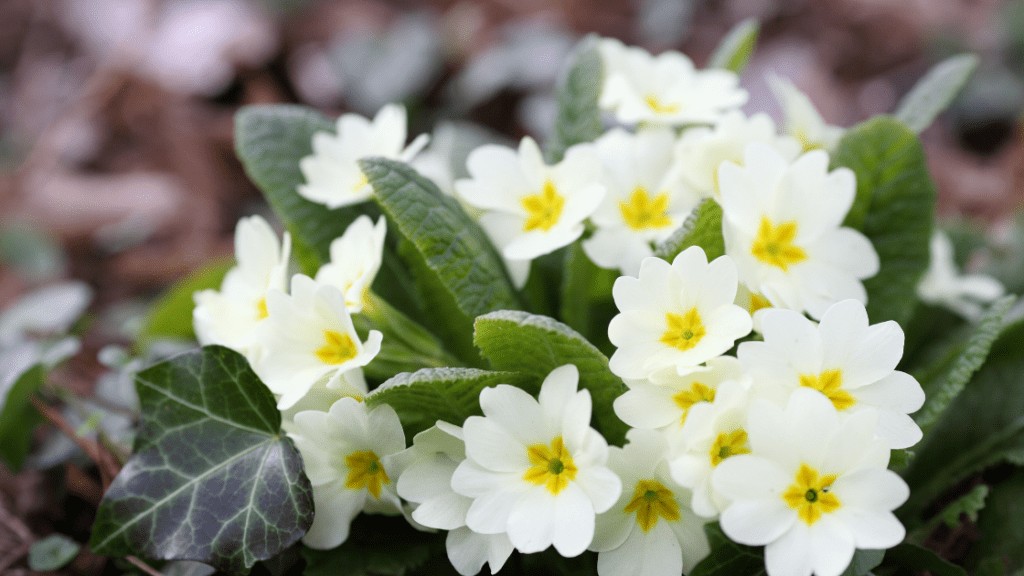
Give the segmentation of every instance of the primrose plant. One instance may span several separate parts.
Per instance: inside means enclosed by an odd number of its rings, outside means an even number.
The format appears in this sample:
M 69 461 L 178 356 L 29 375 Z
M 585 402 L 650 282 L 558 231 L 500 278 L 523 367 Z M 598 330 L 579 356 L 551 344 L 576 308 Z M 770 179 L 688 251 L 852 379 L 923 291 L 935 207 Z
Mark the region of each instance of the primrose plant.
M 485 144 L 469 153 L 463 177 L 443 190 L 412 168 L 428 137 L 407 144 L 406 109 L 389 104 L 372 120 L 345 113 L 335 123 L 306 108 L 262 105 L 241 110 L 236 125 L 238 155 L 287 230 L 280 235 L 259 215 L 241 219 L 235 234 L 236 263 L 220 283 L 195 293 L 194 330 L 202 348 L 148 368 L 136 376 L 143 417 L 131 458 L 105 495 L 91 540 L 95 553 L 201 561 L 236 574 L 270 558 L 311 574 L 373 574 L 582 573 L 653 576 L 747 574 L 785 576 L 886 574 L 901 565 L 941 572 L 944 562 L 922 546 L 947 488 L 981 468 L 945 468 L 945 442 L 958 432 L 949 412 L 1003 330 L 1011 301 L 987 278 L 969 320 L 949 316 L 955 340 L 921 324 L 918 285 L 930 265 L 935 194 L 917 136 L 954 95 L 974 66 L 972 59 L 927 78 L 927 99 L 917 89 L 895 117 L 878 117 L 846 130 L 826 124 L 806 96 L 783 78 L 770 79 L 786 115 L 783 123 L 741 110 L 749 98 L 738 77 L 753 44 L 757 26 L 745 25 L 730 36 L 704 70 L 678 51 L 654 55 L 610 39 L 586 38 L 577 50 L 561 84 L 553 138 L 543 145 L 526 136 L 514 147 Z M 930 275 L 923 296 L 950 293 L 959 273 L 951 264 Z

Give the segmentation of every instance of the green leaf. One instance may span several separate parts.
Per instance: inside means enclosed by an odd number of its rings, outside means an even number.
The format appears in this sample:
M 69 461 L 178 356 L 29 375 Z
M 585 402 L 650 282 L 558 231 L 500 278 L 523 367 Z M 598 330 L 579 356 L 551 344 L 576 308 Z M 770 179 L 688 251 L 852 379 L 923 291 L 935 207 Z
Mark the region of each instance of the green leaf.
M 935 190 L 931 181 L 922 147 L 915 134 L 898 121 L 887 117 L 878 117 L 852 128 L 840 142 L 832 164 L 853 169 L 857 179 L 856 198 L 844 224 L 859 230 L 871 241 L 880 259 L 880 272 L 864 282 L 868 295 L 867 311 L 873 323 L 894 319 L 903 326 L 909 321 L 917 301 L 916 287 L 930 260 L 930 238 L 934 223 Z
M 987 504 L 978 517 L 978 529 L 982 536 L 975 544 L 968 558 L 968 565 L 978 567 L 985 562 L 1002 567 L 998 574 L 1013 574 L 1024 570 L 1024 522 L 1021 522 L 1020 507 L 1024 497 L 1024 471 L 1018 469 L 1006 480 L 993 487 Z
M 767 572 L 765 567 L 762 548 L 756 548 L 738 544 L 728 539 L 717 523 L 706 524 L 704 528 L 711 545 L 711 553 L 695 566 L 688 576 L 735 576 L 741 574 L 745 576 L 766 576 Z
M 622 446 L 628 427 L 615 415 L 612 405 L 615 399 L 626 391 L 623 381 L 609 371 L 607 359 L 604 354 L 571 328 L 548 317 L 515 311 L 499 311 L 479 317 L 475 321 L 474 342 L 495 369 L 524 373 L 542 381 L 553 369 L 566 364 L 574 364 L 579 370 L 581 388 L 589 390 L 593 401 L 593 418 L 598 429 L 611 444 Z
M 79 553 L 81 545 L 68 537 L 60 534 L 54 534 L 33 543 L 29 551 L 28 562 L 29 566 L 33 571 L 42 572 L 56 571 L 70 563 Z
M 670 262 L 680 253 L 691 246 L 699 246 L 704 250 L 709 261 L 714 260 L 725 253 L 724 239 L 722 233 L 722 210 L 719 204 L 711 199 L 706 199 L 699 204 L 678 229 L 667 239 L 655 248 L 655 255 Z
M 941 515 L 943 522 L 950 528 L 955 528 L 961 524 L 960 516 L 966 515 L 970 521 L 976 522 L 978 518 L 979 512 L 985 508 L 987 498 L 989 494 L 989 489 L 987 485 L 982 484 L 975 487 L 967 494 L 955 501 L 944 509 Z
M 462 211 L 455 200 L 444 196 L 434 184 L 403 163 L 381 158 L 360 160 L 361 168 L 374 189 L 376 199 L 404 237 L 410 241 L 445 288 L 453 297 L 460 310 L 470 318 L 495 310 L 520 307 L 520 301 L 506 274 L 502 261 L 484 233 L 474 221 Z
M 855 552 L 850 564 L 841 576 L 863 576 L 870 573 L 873 569 L 880 565 L 884 559 L 886 550 L 859 550 L 858 548 Z
M 970 334 L 965 340 L 959 340 L 955 349 L 925 373 L 917 375 L 926 394 L 926 401 L 923 407 L 914 417 L 920 427 L 927 432 L 938 420 L 965 388 L 972 377 L 984 363 L 994 342 L 1005 327 L 1004 319 L 1011 306 L 1016 302 L 1016 297 L 1011 295 L 1003 298 L 991 305 Z
M 617 312 L 612 296 L 612 288 L 619 275 L 618 270 L 608 270 L 600 268 L 587 257 L 581 246 L 581 242 L 577 241 L 568 250 L 566 255 L 560 301 L 560 317 L 564 322 L 602 350 L 615 350 L 608 339 L 607 331 L 609 323 Z
M 22 467 L 31 447 L 34 429 L 41 420 L 40 416 L 31 403 L 32 397 L 42 385 L 45 378 L 45 372 L 42 365 L 35 365 L 25 371 L 17 378 L 0 405 L 0 460 L 6 463 L 11 470 L 18 471 Z
M 233 259 L 209 264 L 195 271 L 176 283 L 163 293 L 151 307 L 143 322 L 137 342 L 141 348 L 145 348 L 154 340 L 162 338 L 194 339 L 195 335 L 193 331 L 192 314 L 194 308 L 193 295 L 196 291 L 219 288 L 226 274 L 234 265 Z
M 894 116 L 918 134 L 931 125 L 935 118 L 947 108 L 959 94 L 977 68 L 980 61 L 975 54 L 961 54 L 949 58 L 936 65 L 906 94 L 897 107 Z
M 360 515 L 354 520 L 348 540 L 339 547 L 325 551 L 303 548 L 302 554 L 306 562 L 304 576 L 403 576 L 427 563 L 432 555 L 443 554 L 443 541 L 438 535 L 415 531 L 404 519 L 378 516 Z
M 430 368 L 394 376 L 365 398 L 369 408 L 388 403 L 397 412 L 407 436 L 412 437 L 434 425 L 438 419 L 460 426 L 469 416 L 481 414 L 479 395 L 484 388 L 505 384 L 529 389 L 532 379 L 528 376 L 513 372 L 494 372 L 471 368 Z
M 717 68 L 729 70 L 738 74 L 742 72 L 752 55 L 755 48 L 759 32 L 759 22 L 755 19 L 749 18 L 737 23 L 722 40 L 708 61 L 707 68 Z
M 967 576 L 967 572 L 961 567 L 953 564 L 940 557 L 933 551 L 918 545 L 903 543 L 887 551 L 885 560 L 887 565 L 895 566 L 905 569 L 911 570 L 915 573 L 927 571 L 933 576 Z
M 224 347 L 211 346 L 164 361 L 137 374 L 136 382 L 143 418 L 134 449 L 135 453 L 115 479 L 100 504 L 89 545 L 95 553 L 106 555 L 139 555 L 161 560 L 194 559 L 228 572 L 243 573 L 256 562 L 274 556 L 298 540 L 313 522 L 312 488 L 303 471 L 301 457 L 291 441 L 280 430 L 281 419 L 272 394 L 254 374 L 242 356 Z
M 553 163 L 561 161 L 567 149 L 573 145 L 593 141 L 603 133 L 604 129 L 598 104 L 603 83 L 603 62 L 597 46 L 597 37 L 590 35 L 579 42 L 569 60 L 571 64 L 559 83 L 557 90 L 557 111 L 553 133 L 547 147 L 547 160 Z

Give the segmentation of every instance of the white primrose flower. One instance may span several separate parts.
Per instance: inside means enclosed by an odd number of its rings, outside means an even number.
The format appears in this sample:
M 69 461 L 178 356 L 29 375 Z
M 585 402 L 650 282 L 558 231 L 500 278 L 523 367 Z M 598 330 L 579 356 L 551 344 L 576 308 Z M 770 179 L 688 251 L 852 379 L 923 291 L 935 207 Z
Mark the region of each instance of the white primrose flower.
M 691 247 L 679 254 L 671 264 L 658 258 L 647 258 L 642 262 L 638 278 L 624 276 L 617 279 L 613 287 L 614 301 L 620 313 L 613 318 L 609 326 L 609 339 L 617 348 L 610 361 L 610 369 L 618 376 L 628 379 L 645 379 L 665 369 L 673 369 L 682 374 L 730 349 L 736 340 L 748 334 L 751 329 L 751 318 L 745 310 L 733 304 L 737 287 L 736 267 L 728 256 L 720 257 L 709 264 L 701 247 Z
M 270 291 L 267 296 L 268 320 L 260 326 L 258 346 L 253 363 L 253 369 L 270 390 L 279 397 L 278 409 L 285 410 L 293 406 L 322 381 L 326 381 L 326 387 L 343 390 L 348 395 L 361 397 L 367 393 L 360 368 L 368 364 L 380 350 L 382 333 L 371 329 L 366 342 L 361 342 L 354 328 L 341 291 L 334 286 L 317 284 L 313 279 L 303 275 L 294 275 L 290 295 L 277 290 Z
M 611 447 L 608 466 L 622 478 L 623 490 L 619 499 L 610 510 L 598 516 L 595 537 L 590 549 L 599 553 L 597 570 L 600 576 L 676 576 L 690 570 L 711 551 L 702 526 L 708 521 L 699 517 L 689 508 L 690 492 L 670 479 L 665 458 L 667 450 L 665 438 L 654 431 L 633 429 L 628 434 L 629 444 L 624 448 Z
M 381 217 L 375 225 L 368 216 L 359 216 L 345 231 L 342 235 L 331 242 L 330 249 L 330 262 L 320 267 L 315 278 L 318 283 L 332 285 L 342 290 L 348 311 L 352 313 L 361 312 L 365 303 L 366 296 L 380 268 L 387 228 L 385 219 Z
M 620 122 L 627 124 L 646 123 L 668 125 L 680 125 L 698 123 L 714 123 L 726 111 L 737 109 L 748 101 L 748 93 L 739 86 L 739 78 L 734 72 L 718 69 L 696 70 L 692 61 L 684 54 L 674 51 L 667 51 L 655 56 L 638 47 L 629 47 L 614 39 L 602 39 L 599 46 L 605 68 L 604 81 L 599 102 L 603 109 L 612 111 Z
M 563 557 L 574 557 L 584 552 L 593 539 L 596 515 L 609 509 L 621 495 L 621 481 L 607 466 L 608 447 L 604 437 L 589 427 L 592 405 L 588 390 L 577 391 L 578 371 L 572 364 L 552 370 L 542 385 L 539 398 L 535 399 L 519 388 L 503 385 L 483 390 L 479 397 L 484 416 L 471 416 L 464 424 L 467 457 L 457 468 L 452 479 L 452 488 L 458 493 L 473 499 L 466 517 L 468 528 L 480 534 L 507 534 L 516 549 L 523 553 L 540 552 L 553 545 Z
M 870 325 L 864 305 L 852 300 L 846 300 L 829 307 L 818 326 L 800 314 L 789 310 L 777 309 L 765 310 L 761 319 L 764 342 L 743 342 L 738 349 L 738 357 L 751 377 L 766 393 L 774 395 L 783 403 L 792 392 L 803 387 L 815 390 L 831 401 L 839 412 L 878 411 L 879 434 L 894 448 L 906 448 L 917 443 L 922 437 L 922 431 L 908 415 L 921 408 L 926 397 L 919 383 L 910 375 L 895 369 L 903 354 L 904 333 L 894 320 Z
M 867 296 L 862 280 L 877 273 L 879 266 L 878 256 L 869 240 L 858 231 L 841 225 L 853 202 L 856 186 L 854 173 L 845 167 L 828 172 L 829 156 L 822 150 L 807 152 L 791 163 L 771 147 L 756 142 L 747 147 L 743 167 L 727 162 L 719 168 L 726 253 L 735 260 L 741 281 L 751 290 L 763 295 L 773 306 L 806 312 L 818 319 L 832 303 L 848 298 L 866 302 Z
M 846 131 L 840 127 L 827 124 L 806 94 L 801 91 L 788 80 L 773 74 L 768 79 L 771 87 L 782 108 L 785 119 L 784 125 L 786 133 L 798 141 L 805 152 L 820 148 L 829 151 L 833 150 Z
M 930 263 L 928 269 L 918 285 L 917 293 L 923 302 L 942 306 L 970 321 L 977 321 L 983 313 L 983 305 L 990 303 L 1004 294 L 1004 288 L 998 280 L 984 274 L 960 274 L 955 263 L 952 242 L 946 233 L 936 230 L 930 240 Z
M 219 291 L 205 290 L 194 293 L 193 327 L 200 345 L 216 344 L 231 348 L 245 355 L 249 355 L 255 334 L 255 329 L 267 316 L 266 297 L 268 290 L 286 290 L 290 250 L 290 236 L 286 231 L 281 242 L 267 221 L 259 216 L 250 216 L 239 220 L 235 232 L 235 249 L 237 265 L 226 274 Z
M 457 467 L 465 458 L 465 442 L 462 428 L 439 420 L 435 426 L 416 435 L 413 445 L 398 457 L 403 461 L 397 484 L 398 495 L 415 505 L 412 515 L 414 521 L 426 527 L 448 531 L 446 545 L 449 559 L 458 572 L 464 576 L 471 576 L 480 572 L 484 564 L 488 564 L 491 573 L 498 573 L 514 549 L 506 533 L 482 534 L 474 532 L 466 526 L 466 517 L 473 500 L 452 490 L 452 477 Z
M 467 166 L 470 178 L 456 181 L 456 191 L 470 205 L 484 211 L 479 221 L 505 259 L 513 280 L 518 287 L 525 284 L 531 260 L 574 242 L 584 231 L 584 220 L 595 211 L 606 193 L 601 181 L 602 171 L 600 163 L 590 146 L 578 146 L 570 148 L 561 162 L 550 166 L 545 164 L 540 150 L 533 139 L 526 137 L 521 141 L 518 151 L 499 145 L 484 145 L 474 150 L 468 157 Z
M 795 159 L 800 153 L 800 144 L 790 137 L 777 135 L 775 123 L 767 114 L 759 113 L 748 117 L 738 110 L 724 115 L 713 127 L 696 127 L 685 131 L 679 140 L 675 152 L 678 159 L 682 178 L 687 186 L 702 197 L 719 199 L 721 194 L 718 170 L 725 161 L 740 165 L 744 164 L 746 147 L 751 143 L 758 142 L 771 147 L 781 156 L 787 160 Z
M 603 268 L 618 269 L 624 274 L 635 275 L 643 258 L 653 255 L 652 244 L 665 240 L 679 227 L 700 199 L 687 189 L 679 176 L 676 158 L 672 150 L 676 139 L 673 131 L 663 128 L 642 130 L 633 135 L 620 129 L 613 129 L 596 140 L 593 144 L 604 169 L 604 183 L 609 191 L 591 219 L 598 229 L 593 236 L 583 242 L 583 249 L 592 261 Z
M 708 360 L 706 364 L 682 375 L 673 370 L 663 371 L 654 375 L 648 380 L 626 380 L 629 390 L 614 401 L 614 410 L 621 420 L 633 428 L 666 430 L 676 435 L 682 428 L 693 405 L 711 402 L 715 400 L 717 390 L 723 382 L 743 378 L 742 366 L 736 358 L 729 356 L 721 356 Z
M 726 536 L 744 545 L 765 546 L 766 571 L 772 576 L 839 576 L 847 568 L 856 549 L 885 549 L 899 544 L 905 536 L 904 528 L 892 512 L 910 496 L 908 486 L 897 474 L 886 469 L 889 453 L 886 444 L 874 435 L 874 413 L 862 412 L 843 417 L 826 398 L 805 389 L 795 392 L 784 409 L 762 399 L 751 408 L 748 425 L 750 453 L 726 460 L 713 473 L 712 482 L 716 490 L 730 501 L 719 519 Z
M 712 402 L 701 402 L 691 407 L 686 422 L 678 432 L 669 436 L 670 446 L 669 465 L 672 478 L 692 491 L 691 507 L 696 513 L 709 518 L 716 517 L 727 501 L 711 485 L 711 476 L 714 470 L 729 458 L 750 452 L 747 428 L 747 419 L 751 396 L 747 380 L 741 381 L 731 380 L 721 384 Z
M 318 132 L 312 138 L 313 154 L 302 158 L 299 165 L 306 182 L 297 188 L 298 194 L 308 200 L 334 208 L 355 204 L 368 200 L 374 191 L 358 165 L 358 160 L 369 157 L 382 157 L 409 162 L 428 142 L 429 136 L 425 134 L 418 136 L 410 145 L 405 146 L 407 135 L 406 112 L 403 106 L 390 104 L 383 107 L 371 121 L 357 114 L 342 114 L 336 122 L 336 133 Z
M 304 411 L 295 415 L 293 429 L 290 434 L 302 456 L 305 471 L 312 485 L 316 513 L 313 524 L 302 540 L 307 546 L 317 549 L 332 549 L 347 540 L 352 520 L 361 512 L 394 515 L 401 514 L 401 504 L 395 489 L 396 472 L 393 463 L 394 455 L 405 449 L 405 438 L 398 416 L 390 406 L 384 405 L 368 410 L 364 402 L 347 396 L 333 404 L 329 411 Z

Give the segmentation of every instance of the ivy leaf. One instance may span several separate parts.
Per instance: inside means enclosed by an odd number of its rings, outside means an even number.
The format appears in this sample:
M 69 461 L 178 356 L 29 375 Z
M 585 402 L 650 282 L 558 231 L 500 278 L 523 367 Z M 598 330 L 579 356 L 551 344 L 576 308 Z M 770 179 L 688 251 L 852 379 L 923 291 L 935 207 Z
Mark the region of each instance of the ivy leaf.
M 981 62 L 975 54 L 961 54 L 949 58 L 936 65 L 906 94 L 897 107 L 894 116 L 916 133 L 920 133 L 933 123 L 936 117 L 948 107 L 959 94 Z
M 748 18 L 736 24 L 722 40 L 711 56 L 707 64 L 707 68 L 716 68 L 725 69 L 740 74 L 746 66 L 754 51 L 759 33 L 759 24 L 756 19 Z
M 303 471 L 301 457 L 291 441 L 280 430 L 281 419 L 272 394 L 254 374 L 242 356 L 227 348 L 211 346 L 164 361 L 137 374 L 136 383 L 143 419 L 135 444 L 135 453 L 115 479 L 100 504 L 89 545 L 95 553 L 106 555 L 139 555 L 162 560 L 197 560 L 231 573 L 244 573 L 258 561 L 274 556 L 298 540 L 313 522 L 312 488 Z
M 597 46 L 597 38 L 591 34 L 579 42 L 569 60 L 571 65 L 560 81 L 557 91 L 557 112 L 552 136 L 547 147 L 547 160 L 552 163 L 561 161 L 567 149 L 573 145 L 593 141 L 603 133 L 604 129 L 598 104 L 603 83 L 603 62 Z
M 479 393 L 485 388 L 503 384 L 529 388 L 531 378 L 514 372 L 495 372 L 471 368 L 429 368 L 410 373 L 399 374 L 387 381 L 365 398 L 369 408 L 388 403 L 397 412 L 407 436 L 411 438 L 434 425 L 438 419 L 461 426 L 468 416 L 482 414 L 479 404 Z
M 670 262 L 680 253 L 692 246 L 699 246 L 704 250 L 709 261 L 725 254 L 724 238 L 722 232 L 722 220 L 723 214 L 720 205 L 712 199 L 706 199 L 696 207 L 679 228 L 667 239 L 655 248 L 655 255 Z
M 38 413 L 31 404 L 32 397 L 42 385 L 45 378 L 45 371 L 42 365 L 36 364 L 18 375 L 5 397 L 0 399 L 0 459 L 14 471 L 20 470 L 30 450 L 34 429 L 41 419 Z
M 904 543 L 897 546 L 887 551 L 886 556 L 887 564 L 913 570 L 917 573 L 926 571 L 933 576 L 968 576 L 966 571 L 961 567 L 948 562 L 931 550 L 917 545 Z
M 473 317 L 495 310 L 520 307 L 520 301 L 506 274 L 502 261 L 482 230 L 458 205 L 456 201 L 443 195 L 434 184 L 403 163 L 381 158 L 373 158 L 360 161 L 360 166 L 375 191 L 375 198 L 403 235 L 423 257 L 425 263 L 455 300 L 457 306 L 466 316 Z
M 81 545 L 68 537 L 61 534 L 54 534 L 33 543 L 29 551 L 28 562 L 30 568 L 37 572 L 49 572 L 58 570 L 71 562 L 79 553 Z
M 208 265 L 190 274 L 176 283 L 163 293 L 151 307 L 143 322 L 143 326 L 139 334 L 137 343 L 142 348 L 147 347 L 152 341 L 160 338 L 193 339 L 195 336 L 192 323 L 192 313 L 194 308 L 193 293 L 206 289 L 219 289 L 226 274 L 234 265 L 234 261 L 220 261 Z
M 494 369 L 518 372 L 532 376 L 540 382 L 554 369 L 565 364 L 574 364 L 579 370 L 581 388 L 589 390 L 593 400 L 593 417 L 599 430 L 611 444 L 622 446 L 628 428 L 614 413 L 612 402 L 627 389 L 621 380 L 609 371 L 607 359 L 602 352 L 575 331 L 552 318 L 516 311 L 499 311 L 479 317 L 475 320 L 474 342 Z
M 921 145 L 914 133 L 898 121 L 887 117 L 878 117 L 852 128 L 840 142 L 833 160 L 834 165 L 848 167 L 855 172 L 857 180 L 856 198 L 844 224 L 861 231 L 872 243 L 880 258 L 880 272 L 864 282 L 868 295 L 867 309 L 872 322 L 895 320 L 905 326 L 915 309 L 911 303 L 917 302 L 916 287 L 930 260 L 930 238 L 934 224 L 935 193 Z
M 988 562 L 1003 569 L 998 574 L 1014 574 L 1024 570 L 1024 525 L 1020 518 L 1020 503 L 1024 497 L 1024 471 L 1018 469 L 1006 480 L 993 487 L 987 504 L 978 517 L 978 528 L 982 537 L 977 541 L 968 558 L 968 564 L 977 567 Z

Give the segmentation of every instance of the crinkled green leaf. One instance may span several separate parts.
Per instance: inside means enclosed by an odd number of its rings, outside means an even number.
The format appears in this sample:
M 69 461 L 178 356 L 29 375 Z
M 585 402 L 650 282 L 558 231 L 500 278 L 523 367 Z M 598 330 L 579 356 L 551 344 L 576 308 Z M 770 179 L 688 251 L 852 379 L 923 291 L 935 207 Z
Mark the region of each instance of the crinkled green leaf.
M 894 116 L 915 132 L 920 133 L 933 123 L 936 117 L 946 109 L 960 93 L 980 62 L 978 56 L 971 54 L 961 54 L 949 58 L 936 65 L 906 94 L 897 107 Z
M 70 563 L 79 553 L 81 545 L 68 537 L 60 534 L 54 534 L 33 543 L 29 551 L 28 562 L 29 566 L 33 571 L 42 572 L 56 571 Z
M 37 364 L 28 369 L 18 377 L 7 393 L 6 398 L 0 398 L 0 458 L 10 469 L 17 471 L 22 467 L 31 447 L 34 429 L 41 419 L 38 413 L 31 403 L 31 399 L 44 382 L 45 371 L 42 365 Z
M 987 498 L 989 494 L 989 489 L 987 485 L 982 484 L 974 487 L 970 492 L 955 501 L 944 509 L 941 515 L 943 521 L 949 528 L 954 528 L 960 525 L 960 517 L 965 514 L 971 522 L 976 522 L 979 514 L 985 507 Z
M 726 69 L 739 74 L 744 70 L 754 51 L 759 33 L 759 24 L 756 19 L 748 18 L 736 24 L 720 42 L 707 63 L 707 68 L 717 68 Z
M 161 560 L 197 560 L 231 573 L 244 573 L 256 562 L 274 556 L 298 540 L 308 530 L 313 518 L 312 490 L 296 447 L 280 430 L 281 419 L 272 394 L 250 369 L 244 357 L 227 348 L 211 346 L 164 361 L 137 374 L 136 382 L 143 418 L 135 443 L 135 453 L 112 483 L 98 510 L 89 547 L 96 553 L 113 556 L 133 554 Z
M 361 168 L 374 189 L 376 200 L 401 233 L 423 257 L 425 263 L 444 287 L 454 298 L 457 306 L 466 316 L 474 317 L 494 310 L 519 308 L 521 303 L 510 282 L 500 258 L 484 232 L 458 205 L 454 199 L 444 196 L 435 185 L 407 165 L 400 162 L 381 158 L 373 158 L 360 161 Z
M 930 239 L 934 223 L 935 192 L 921 145 L 914 133 L 901 123 L 889 117 L 877 117 L 852 128 L 839 143 L 832 164 L 851 168 L 857 176 L 856 198 L 844 224 L 859 230 L 871 241 L 880 258 L 880 272 L 864 282 L 868 295 L 867 310 L 873 323 L 894 319 L 904 326 L 913 314 L 917 285 L 928 266 L 930 257 Z
M 560 301 L 560 318 L 569 326 L 578 332 L 600 349 L 610 351 L 614 349 L 608 338 L 608 326 L 617 311 L 612 298 L 612 287 L 619 274 L 618 270 L 608 270 L 600 268 L 589 259 L 584 252 L 580 242 L 575 242 L 566 253 Z
M 138 337 L 138 344 L 143 347 L 154 340 L 161 338 L 192 339 L 195 337 L 192 321 L 192 315 L 194 307 L 193 294 L 198 291 L 206 289 L 219 289 L 226 274 L 235 264 L 229 260 L 209 264 L 181 279 L 162 294 L 151 307 L 145 318 Z
M 710 261 L 726 253 L 722 231 L 722 220 L 723 214 L 720 205 L 712 199 L 706 199 L 696 207 L 679 228 L 667 239 L 655 248 L 655 255 L 670 262 L 680 253 L 692 246 L 698 246 L 702 248 Z
M 933 576 L 967 576 L 967 572 L 961 567 L 946 561 L 931 550 L 917 545 L 904 543 L 886 551 L 886 565 L 899 567 L 905 570 L 909 570 L 913 573 L 921 573 L 926 571 Z
M 589 390 L 593 401 L 593 419 L 598 429 L 611 444 L 622 446 L 628 427 L 615 415 L 612 404 L 626 389 L 623 381 L 609 371 L 607 357 L 587 340 L 567 326 L 551 318 L 517 311 L 499 311 L 479 317 L 475 321 L 474 342 L 494 369 L 521 372 L 542 381 L 553 369 L 566 364 L 573 364 L 578 368 L 580 376 L 580 388 Z
M 366 398 L 367 405 L 371 407 L 386 403 L 396 410 L 407 436 L 412 437 L 435 424 L 438 419 L 460 426 L 469 416 L 481 414 L 479 395 L 484 388 L 505 384 L 530 389 L 533 382 L 529 376 L 513 372 L 495 372 L 471 368 L 427 368 L 411 373 L 400 374 L 390 379 Z
M 1024 499 L 1024 471 L 1018 469 L 1007 479 L 993 486 L 987 504 L 978 516 L 978 527 L 981 537 L 975 544 L 968 558 L 968 565 L 978 568 L 985 562 L 1003 568 L 997 574 L 1014 574 L 1024 570 L 1024 524 L 1021 520 L 1021 503 Z
M 604 130 L 598 104 L 603 82 L 603 62 L 594 36 L 589 36 L 580 41 L 569 60 L 571 64 L 562 78 L 557 89 L 557 112 L 552 136 L 547 147 L 547 159 L 551 162 L 561 161 L 567 149 L 574 145 L 595 140 Z

